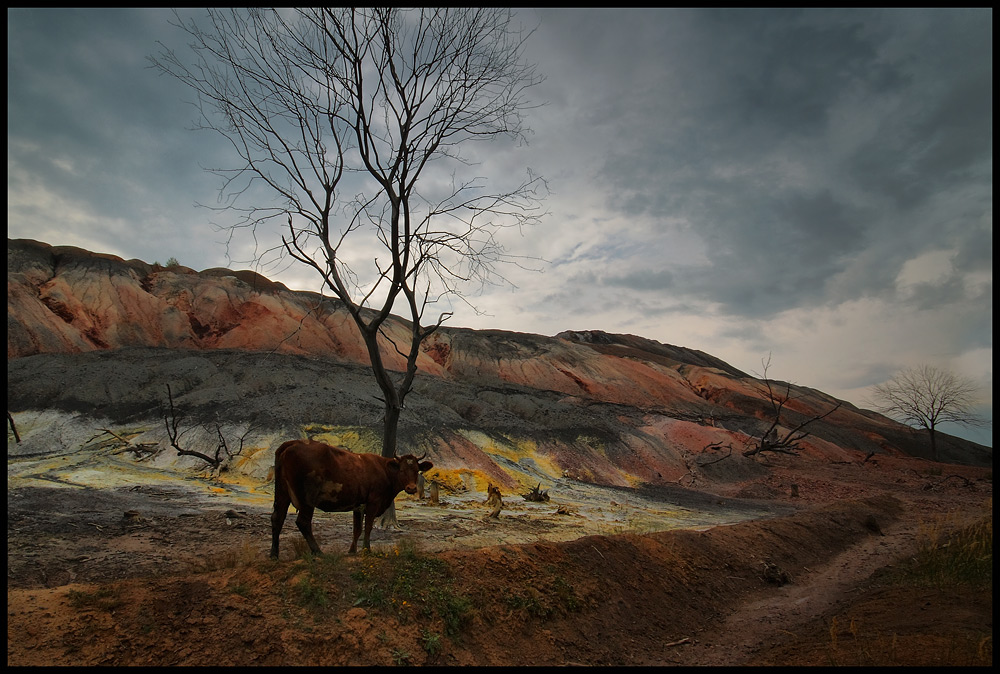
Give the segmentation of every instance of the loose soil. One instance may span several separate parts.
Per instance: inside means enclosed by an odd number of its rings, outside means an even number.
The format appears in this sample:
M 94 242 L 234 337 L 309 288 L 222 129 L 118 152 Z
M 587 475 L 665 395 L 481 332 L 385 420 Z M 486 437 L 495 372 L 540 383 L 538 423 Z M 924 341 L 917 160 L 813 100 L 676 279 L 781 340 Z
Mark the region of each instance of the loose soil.
M 992 592 L 897 585 L 888 572 L 915 553 L 921 542 L 992 515 L 992 483 L 990 470 L 887 459 L 881 463 L 812 465 L 805 474 L 791 465 L 775 465 L 766 479 L 699 492 L 665 490 L 659 497 L 746 513 L 738 523 L 657 530 L 647 520 L 602 518 L 556 500 L 531 504 L 516 494 L 503 494 L 505 507 L 495 520 L 477 495 L 443 494 L 438 505 L 403 496 L 396 500 L 401 529 L 375 530 L 372 554 L 348 556 L 350 515 L 317 515 L 315 532 L 326 554 L 317 560 L 307 556 L 291 515 L 283 531 L 281 561 L 269 562 L 269 504 L 263 498 L 237 498 L 221 489 L 207 493 L 171 484 L 105 488 L 8 484 L 8 665 L 710 665 L 992 665 Z M 377 601 L 358 592 L 389 582 L 395 558 L 412 558 L 422 574 L 412 602 Z M 643 499 L 626 495 L 606 508 L 644 510 Z

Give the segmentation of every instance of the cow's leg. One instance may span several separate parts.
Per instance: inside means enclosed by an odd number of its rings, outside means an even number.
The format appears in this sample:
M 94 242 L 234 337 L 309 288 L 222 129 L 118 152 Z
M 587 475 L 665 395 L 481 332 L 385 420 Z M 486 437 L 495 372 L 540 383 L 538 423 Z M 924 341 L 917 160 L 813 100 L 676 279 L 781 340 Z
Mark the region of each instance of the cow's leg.
M 314 507 L 303 505 L 299 511 L 296 520 L 296 524 L 306 541 L 312 553 L 317 556 L 322 554 L 320 549 L 314 538 L 312 530 L 312 519 L 314 512 Z
M 374 509 L 365 513 L 365 523 L 363 547 L 365 551 L 370 551 L 370 535 L 376 515 L 375 515 Z
M 271 558 L 277 560 L 279 556 L 279 540 L 282 527 L 286 518 L 287 512 L 290 502 L 290 498 L 284 480 L 280 479 L 280 475 L 276 475 L 275 482 L 275 489 L 273 509 L 271 517 L 272 537 L 272 544 L 270 554 Z
M 356 554 L 357 550 L 357 543 L 361 533 L 362 519 L 362 515 L 364 511 L 364 506 L 361 506 L 353 510 L 353 528 L 352 543 L 348 554 Z

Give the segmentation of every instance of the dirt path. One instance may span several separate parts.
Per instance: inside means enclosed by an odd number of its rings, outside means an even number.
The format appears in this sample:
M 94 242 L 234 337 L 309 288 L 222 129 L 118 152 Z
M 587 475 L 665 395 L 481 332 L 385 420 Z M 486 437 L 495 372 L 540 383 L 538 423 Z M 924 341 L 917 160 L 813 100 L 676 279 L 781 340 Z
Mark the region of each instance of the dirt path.
M 917 547 L 917 532 L 921 525 L 916 520 L 907 518 L 884 527 L 880 526 L 881 534 L 866 538 L 816 568 L 795 576 L 792 582 L 769 590 L 767 595 L 741 604 L 736 612 L 730 615 L 718 629 L 700 635 L 681 647 L 664 664 L 680 665 L 739 666 L 747 665 L 757 654 L 791 634 L 799 633 L 802 627 L 822 615 L 835 612 L 837 608 L 851 601 L 851 592 L 876 571 L 914 552 Z

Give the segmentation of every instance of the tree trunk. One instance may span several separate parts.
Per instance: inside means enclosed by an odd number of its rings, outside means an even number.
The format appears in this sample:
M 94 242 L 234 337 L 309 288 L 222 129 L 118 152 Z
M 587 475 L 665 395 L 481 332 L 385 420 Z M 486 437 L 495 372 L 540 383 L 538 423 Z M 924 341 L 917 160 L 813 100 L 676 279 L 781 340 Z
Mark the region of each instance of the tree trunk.
M 13 418 L 10 412 L 8 410 L 7 415 L 9 426 L 13 433 L 16 443 L 19 444 L 20 442 L 20 438 Z
M 383 440 L 381 456 L 390 458 L 396 456 L 397 432 L 399 419 L 401 411 L 397 406 L 387 402 L 385 408 Z M 383 530 L 394 529 L 402 529 L 397 518 L 394 500 L 388 508 L 378 519 L 378 527 Z
M 384 457 L 391 458 L 396 456 L 398 429 L 398 425 L 401 412 L 397 405 L 387 402 L 385 406 L 383 438 L 381 454 Z
M 936 443 L 936 433 L 935 429 L 932 424 L 928 429 L 930 437 L 931 447 L 931 460 L 937 463 L 938 459 L 938 453 Z
M 378 527 L 383 530 L 396 529 L 401 531 L 402 527 L 399 523 L 396 514 L 395 503 L 393 501 L 388 508 L 378 519 Z

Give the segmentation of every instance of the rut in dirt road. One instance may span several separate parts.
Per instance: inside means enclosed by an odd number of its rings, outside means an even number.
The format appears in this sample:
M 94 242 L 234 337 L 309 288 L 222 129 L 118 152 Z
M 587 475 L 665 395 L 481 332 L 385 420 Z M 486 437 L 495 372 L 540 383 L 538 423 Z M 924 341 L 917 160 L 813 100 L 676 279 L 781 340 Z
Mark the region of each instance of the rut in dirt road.
M 910 519 L 883 524 L 870 521 L 871 534 L 829 560 L 813 568 L 805 567 L 785 584 L 770 586 L 762 592 L 732 608 L 732 612 L 721 626 L 679 645 L 658 665 L 745 666 L 752 657 L 784 635 L 795 634 L 804 624 L 821 616 L 832 613 L 851 591 L 877 571 L 916 551 L 920 524 Z

